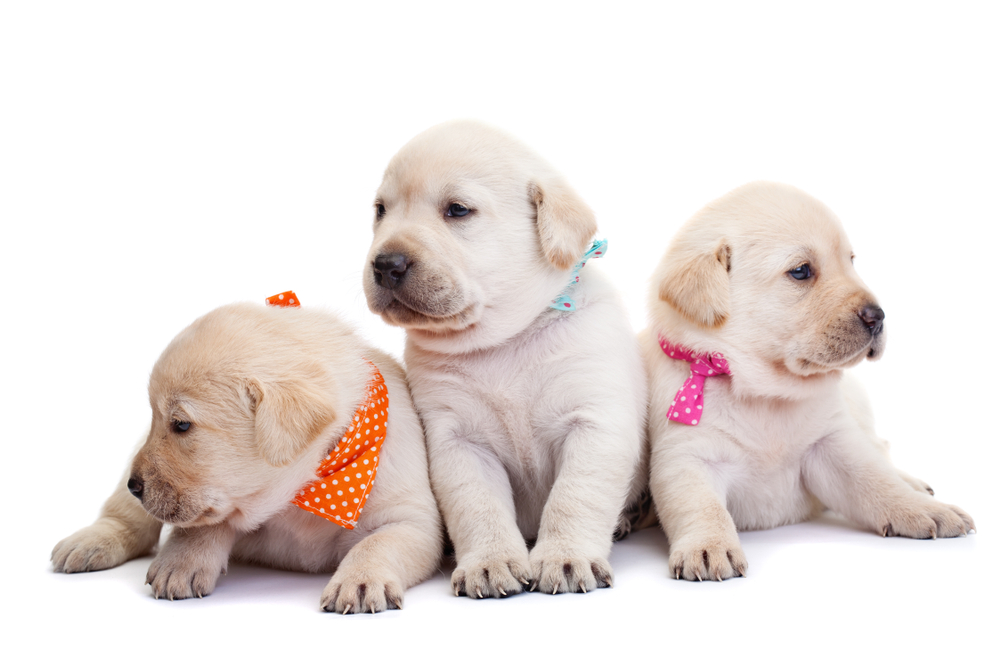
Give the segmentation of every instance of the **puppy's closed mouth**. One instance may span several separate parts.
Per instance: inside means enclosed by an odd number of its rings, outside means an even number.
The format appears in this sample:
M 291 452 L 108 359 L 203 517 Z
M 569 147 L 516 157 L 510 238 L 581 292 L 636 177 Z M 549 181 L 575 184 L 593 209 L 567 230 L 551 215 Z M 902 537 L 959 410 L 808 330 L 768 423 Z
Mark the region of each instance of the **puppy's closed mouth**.
M 873 336 L 859 348 L 851 352 L 842 355 L 837 358 L 800 358 L 796 360 L 799 371 L 807 374 L 844 369 L 853 366 L 867 358 L 877 358 L 885 347 L 881 333 Z
M 221 512 L 213 507 L 209 507 L 199 512 L 184 510 L 179 508 L 172 512 L 164 515 L 164 514 L 148 512 L 165 523 L 182 528 L 189 528 L 213 525 L 221 523 L 229 518 L 228 514 Z
M 187 506 L 179 500 L 175 502 L 144 502 L 143 507 L 147 513 L 165 523 L 179 527 L 186 527 L 205 526 L 220 523 L 228 518 L 228 513 L 211 506 L 203 508 L 194 508 Z
M 460 331 L 468 329 L 478 323 L 478 314 L 481 309 L 479 304 L 473 303 L 454 314 L 442 315 L 425 312 L 403 301 L 395 294 L 392 299 L 380 310 L 380 314 L 388 323 L 408 329 L 418 329 L 435 333 Z

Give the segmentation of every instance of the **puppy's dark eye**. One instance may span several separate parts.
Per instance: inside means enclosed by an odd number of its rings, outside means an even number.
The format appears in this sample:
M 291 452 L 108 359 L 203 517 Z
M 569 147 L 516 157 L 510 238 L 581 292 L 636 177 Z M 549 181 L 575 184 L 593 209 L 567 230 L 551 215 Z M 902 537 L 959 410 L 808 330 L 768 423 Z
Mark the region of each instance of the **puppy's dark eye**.
M 376 219 L 382 219 L 386 212 L 386 207 L 380 202 L 375 203 L 376 215 Z
M 805 280 L 812 277 L 813 273 L 810 265 L 807 263 L 799 266 L 789 271 L 788 274 L 796 280 Z
M 463 205 L 458 203 L 451 203 L 446 212 L 446 216 L 451 217 L 463 217 L 470 213 L 470 209 Z
M 191 423 L 186 421 L 181 421 L 173 420 L 171 423 L 172 430 L 176 433 L 181 433 L 186 432 L 191 428 Z

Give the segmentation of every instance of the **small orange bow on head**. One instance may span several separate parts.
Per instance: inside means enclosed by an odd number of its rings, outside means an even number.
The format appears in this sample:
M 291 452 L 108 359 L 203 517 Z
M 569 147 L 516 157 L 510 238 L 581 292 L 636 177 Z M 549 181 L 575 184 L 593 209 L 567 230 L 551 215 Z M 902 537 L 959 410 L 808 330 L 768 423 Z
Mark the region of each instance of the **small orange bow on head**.
M 371 378 L 366 389 L 365 398 L 355 413 L 346 432 L 316 469 L 317 479 L 305 486 L 291 502 L 301 508 L 347 529 L 353 529 L 367 500 L 377 472 L 380 451 L 386 436 L 388 405 L 388 394 L 383 377 L 375 364 L 367 361 L 371 368 Z M 295 292 L 288 291 L 266 298 L 268 305 L 282 307 L 301 307 Z
M 281 307 L 299 307 L 300 303 L 295 293 L 291 291 L 288 291 L 266 298 L 266 303 L 269 305 Z

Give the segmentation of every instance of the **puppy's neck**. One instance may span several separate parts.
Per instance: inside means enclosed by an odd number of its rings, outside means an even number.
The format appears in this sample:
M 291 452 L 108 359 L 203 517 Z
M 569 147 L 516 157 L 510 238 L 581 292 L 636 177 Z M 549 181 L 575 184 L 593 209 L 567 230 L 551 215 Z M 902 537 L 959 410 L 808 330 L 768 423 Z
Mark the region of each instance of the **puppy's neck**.
M 803 376 L 793 373 L 780 361 L 768 361 L 734 351 L 735 359 L 727 357 L 734 376 L 732 387 L 735 396 L 742 400 L 753 400 L 758 399 L 785 402 L 807 401 L 836 390 L 842 376 L 842 370 L 833 370 L 809 376 Z
M 653 321 L 652 328 L 657 335 L 698 355 L 718 354 L 725 358 L 728 363 L 731 375 L 730 389 L 735 399 L 749 401 L 765 400 L 794 401 L 809 400 L 826 392 L 834 390 L 841 379 L 842 371 L 832 370 L 805 376 L 793 372 L 780 360 L 767 360 L 735 344 L 726 323 L 716 328 L 703 327 L 692 323 L 666 304 L 660 301 L 653 310 Z

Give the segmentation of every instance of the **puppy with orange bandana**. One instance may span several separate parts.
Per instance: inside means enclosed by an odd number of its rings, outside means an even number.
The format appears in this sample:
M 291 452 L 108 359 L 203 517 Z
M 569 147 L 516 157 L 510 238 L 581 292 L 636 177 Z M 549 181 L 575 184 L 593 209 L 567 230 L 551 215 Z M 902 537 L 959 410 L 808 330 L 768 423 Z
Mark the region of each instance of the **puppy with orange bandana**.
M 315 310 L 236 304 L 217 309 L 194 322 L 172 341 L 152 370 L 149 387 L 153 415 L 150 433 L 97 522 L 60 542 L 51 554 L 55 570 L 69 573 L 111 568 L 154 549 L 165 522 L 174 528 L 149 568 L 147 579 L 156 598 L 180 599 L 209 595 L 231 559 L 289 570 L 334 573 L 320 598 L 323 610 L 343 613 L 374 612 L 401 607 L 405 589 L 429 577 L 439 562 L 443 539 L 440 517 L 429 484 L 423 432 L 410 398 L 403 370 L 389 355 L 363 344 L 348 327 L 330 314 Z

